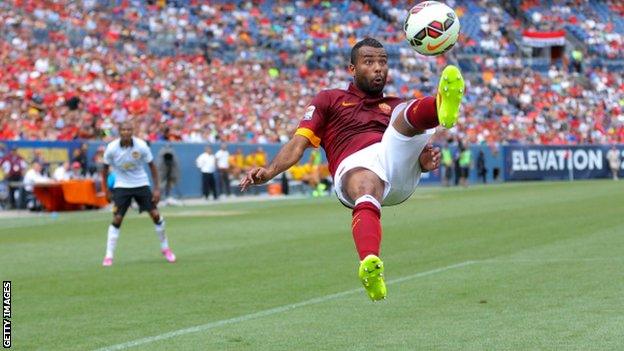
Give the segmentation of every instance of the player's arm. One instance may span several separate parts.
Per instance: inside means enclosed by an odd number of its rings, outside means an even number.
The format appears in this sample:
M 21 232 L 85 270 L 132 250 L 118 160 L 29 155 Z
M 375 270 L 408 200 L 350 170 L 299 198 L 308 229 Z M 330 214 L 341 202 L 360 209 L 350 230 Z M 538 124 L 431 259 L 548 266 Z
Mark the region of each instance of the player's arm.
M 111 191 L 108 187 L 107 181 L 109 173 L 109 166 L 108 164 L 104 164 L 101 171 L 102 179 L 102 188 L 105 194 L 108 201 L 111 201 L 112 197 L 112 195 Z
M 306 108 L 305 113 L 292 139 L 285 145 L 281 149 L 268 167 L 255 167 L 248 171 L 245 177 L 241 182 L 241 190 L 244 191 L 252 184 L 260 184 L 265 183 L 279 174 L 285 171 L 297 163 L 301 159 L 306 148 L 310 146 L 319 147 L 326 119 L 329 114 L 329 106 L 331 97 L 328 91 L 322 91 L 314 97 L 312 101 Z
M 160 187 L 158 173 L 156 166 L 153 161 L 152 161 L 148 163 L 148 165 L 151 173 L 153 184 L 153 189 L 152 191 L 153 195 L 152 200 L 154 203 L 158 203 L 160 199 Z
M 108 188 L 108 184 L 109 168 L 113 161 L 113 152 L 111 147 L 112 143 L 109 143 L 106 147 L 103 156 L 103 165 L 101 173 L 102 173 L 102 188 L 105 194 L 108 201 L 111 202 L 112 200 L 112 191 Z
M 304 151 L 312 144 L 306 137 L 296 134 L 288 143 L 283 146 L 268 167 L 253 167 L 247 174 L 240 184 L 241 190 L 244 191 L 250 186 L 254 184 L 261 184 L 265 183 L 279 174 L 285 171 L 298 162 L 302 158 Z

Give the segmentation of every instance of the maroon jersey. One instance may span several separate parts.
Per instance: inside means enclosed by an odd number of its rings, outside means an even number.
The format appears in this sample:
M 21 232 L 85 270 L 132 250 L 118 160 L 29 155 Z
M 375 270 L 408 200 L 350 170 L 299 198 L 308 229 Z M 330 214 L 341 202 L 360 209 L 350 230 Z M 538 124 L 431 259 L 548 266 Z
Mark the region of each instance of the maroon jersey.
M 4 156 L 0 161 L 0 167 L 2 167 L 2 171 L 11 179 L 22 178 L 24 170 L 27 166 L 26 162 L 16 153 L 10 153 Z
M 347 90 L 337 89 L 322 91 L 316 95 L 306 109 L 305 116 L 301 121 L 295 134 L 306 137 L 315 147 L 321 146 L 325 151 L 328 159 L 330 172 L 333 176 L 340 162 L 348 156 L 368 146 L 381 141 L 383 134 L 388 126 L 392 110 L 404 100 L 396 97 L 385 97 L 381 94 L 375 96 L 367 95 L 351 83 Z

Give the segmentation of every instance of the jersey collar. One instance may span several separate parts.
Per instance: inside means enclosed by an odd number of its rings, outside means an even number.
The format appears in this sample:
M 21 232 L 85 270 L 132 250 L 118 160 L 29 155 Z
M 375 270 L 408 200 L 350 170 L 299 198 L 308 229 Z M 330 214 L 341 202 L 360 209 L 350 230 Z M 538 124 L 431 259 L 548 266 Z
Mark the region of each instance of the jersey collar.
M 125 148 L 127 147 L 132 148 L 134 145 L 134 137 L 131 137 L 131 139 L 129 145 L 122 145 L 122 142 L 120 138 L 120 147 Z

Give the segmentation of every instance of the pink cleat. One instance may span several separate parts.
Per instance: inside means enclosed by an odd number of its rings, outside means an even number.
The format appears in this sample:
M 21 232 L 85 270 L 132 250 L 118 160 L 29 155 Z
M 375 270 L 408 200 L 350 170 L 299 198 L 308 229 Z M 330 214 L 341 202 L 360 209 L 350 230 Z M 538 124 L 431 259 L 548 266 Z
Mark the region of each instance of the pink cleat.
M 175 263 L 176 261 L 176 257 L 174 253 L 172 252 L 170 248 L 166 248 L 168 249 L 164 249 L 161 251 L 162 253 L 165 257 L 167 261 L 171 263 Z
M 113 262 L 113 258 L 111 257 L 105 257 L 102 263 L 103 266 L 106 267 L 112 266 Z

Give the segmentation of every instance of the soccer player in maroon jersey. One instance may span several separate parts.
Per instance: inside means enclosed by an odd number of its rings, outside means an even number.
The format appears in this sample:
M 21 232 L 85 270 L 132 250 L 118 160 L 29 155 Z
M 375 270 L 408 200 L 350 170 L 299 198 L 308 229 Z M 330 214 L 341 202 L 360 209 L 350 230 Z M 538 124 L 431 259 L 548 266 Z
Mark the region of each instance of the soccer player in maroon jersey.
M 264 183 L 286 170 L 300 160 L 306 148 L 321 146 L 326 152 L 338 199 L 346 206 L 352 209 L 352 233 L 360 260 L 359 276 L 370 298 L 374 301 L 386 298 L 386 287 L 383 277 L 383 264 L 379 257 L 381 237 L 380 206 L 396 205 L 408 199 L 414 191 L 420 179 L 421 173 L 439 168 L 441 152 L 428 143 L 437 125 L 449 128 L 456 124 L 464 88 L 464 81 L 458 68 L 450 65 L 443 70 L 436 97 L 427 97 L 407 101 L 400 98 L 384 96 L 383 91 L 388 73 L 387 54 L 381 43 L 371 38 L 366 38 L 352 47 L 349 69 L 354 81 L 345 90 L 337 89 L 320 91 L 311 101 L 292 139 L 284 145 L 268 167 L 253 167 L 241 182 L 242 191 L 252 185 Z

